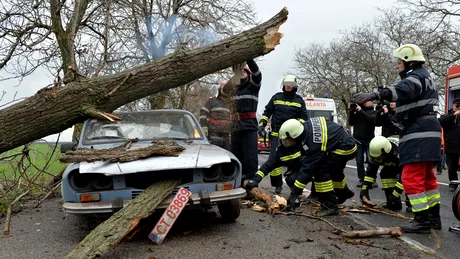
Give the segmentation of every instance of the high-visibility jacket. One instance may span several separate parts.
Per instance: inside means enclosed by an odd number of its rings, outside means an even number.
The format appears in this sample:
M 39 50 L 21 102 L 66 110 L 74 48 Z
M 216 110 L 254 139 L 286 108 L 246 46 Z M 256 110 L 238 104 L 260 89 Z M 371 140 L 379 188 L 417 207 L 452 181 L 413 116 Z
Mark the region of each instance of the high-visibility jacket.
M 296 172 L 300 169 L 301 161 L 303 153 L 303 149 L 301 149 L 297 146 L 290 147 L 286 147 L 282 145 L 279 145 L 276 150 L 275 156 L 270 156 L 268 160 L 264 163 L 256 173 L 258 175 L 262 178 L 266 176 L 272 171 L 277 168 L 284 166 L 286 166 L 288 170 L 292 172 Z
M 279 129 L 283 123 L 287 120 L 292 119 L 297 119 L 303 123 L 308 119 L 308 115 L 304 100 L 298 95 L 294 93 L 290 94 L 281 92 L 274 94 L 271 99 L 265 107 L 265 109 L 261 119 L 258 126 L 266 126 L 271 116 L 271 128 L 273 136 L 277 137 Z
M 436 117 L 436 112 L 435 107 L 439 104 L 438 95 L 434 81 L 428 72 L 421 65 L 407 71 L 403 71 L 401 81 L 391 87 L 379 89 L 380 95 L 382 99 L 390 101 L 396 101 L 396 116 L 406 129 L 400 135 L 399 149 L 400 147 L 400 165 L 411 163 L 434 161 L 437 162 L 441 161 L 441 127 Z
M 326 120 L 324 117 L 316 117 L 308 119 L 304 124 L 304 129 L 307 134 L 302 146 L 305 151 L 305 157 L 302 161 L 302 163 L 298 178 L 295 182 L 294 192 L 301 193 L 307 184 L 312 181 L 314 171 L 318 171 L 323 164 L 324 163 L 328 163 L 328 161 L 323 159 L 330 153 L 343 156 L 349 156 L 355 154 L 357 147 L 354 138 L 340 125 L 334 122 Z
M 244 130 L 252 130 L 257 131 L 258 125 L 256 116 L 260 87 L 261 87 L 262 75 L 255 61 L 251 60 L 246 63 L 251 71 L 244 83 L 236 86 L 236 89 L 232 89 L 227 85 L 231 84 L 231 80 L 228 81 L 226 86 L 224 86 L 223 91 L 231 97 L 232 101 L 231 108 L 233 113 L 232 116 L 233 120 L 232 125 L 233 130 L 237 131 Z M 232 92 L 226 92 L 228 91 L 234 91 Z

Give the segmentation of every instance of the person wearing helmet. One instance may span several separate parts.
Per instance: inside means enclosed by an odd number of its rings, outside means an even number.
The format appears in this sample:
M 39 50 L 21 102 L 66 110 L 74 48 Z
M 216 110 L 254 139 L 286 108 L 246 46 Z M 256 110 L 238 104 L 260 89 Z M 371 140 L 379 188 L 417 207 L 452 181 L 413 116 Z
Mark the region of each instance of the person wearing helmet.
M 224 93 L 229 95 L 232 101 L 230 108 L 232 113 L 231 118 L 231 151 L 239 160 L 242 164 L 242 168 L 243 180 L 253 178 L 258 167 L 258 148 L 257 144 L 258 138 L 258 126 L 256 113 L 257 111 L 259 91 L 261 86 L 262 76 L 258 66 L 254 60 L 249 60 L 241 72 L 240 82 L 232 87 L 233 80 L 229 80 L 223 90 Z
M 199 120 L 205 134 L 209 137 L 213 136 L 222 138 L 224 143 L 224 148 L 230 151 L 230 110 L 228 107 L 228 94 L 224 93 L 223 89 L 227 82 L 225 81 L 219 85 L 217 97 L 211 97 L 201 109 L 200 114 Z
M 258 132 L 261 137 L 265 137 L 266 132 L 265 128 L 269 120 L 271 119 L 271 126 L 270 141 L 271 147 L 270 152 L 270 156 L 274 156 L 278 145 L 278 133 L 282 123 L 289 119 L 298 119 L 302 122 L 305 122 L 308 118 L 308 116 L 304 100 L 296 93 L 298 89 L 297 78 L 291 74 L 284 77 L 281 85 L 282 91 L 273 95 L 271 99 L 266 106 L 261 119 L 259 122 L 259 127 Z M 270 172 L 271 185 L 275 188 L 275 193 L 280 194 L 282 190 L 282 166 L 275 168 Z
M 401 80 L 393 86 L 386 88 L 379 88 L 377 92 L 356 94 L 354 98 L 355 102 L 360 103 L 370 100 L 384 100 L 396 102 L 396 116 L 404 128 L 400 135 L 399 147 L 400 151 L 400 165 L 403 166 L 402 181 L 405 190 L 410 200 L 414 214 L 414 220 L 409 224 L 401 226 L 404 232 L 411 233 L 431 233 L 430 228 L 440 228 L 441 222 L 430 220 L 439 218 L 440 208 L 440 196 L 436 176 L 433 169 L 436 163 L 441 162 L 441 126 L 437 119 L 435 107 L 439 104 L 438 95 L 434 81 L 430 74 L 423 66 L 425 59 L 421 50 L 416 44 L 406 44 L 396 49 L 392 54 L 396 59 L 396 66 L 400 73 Z
M 264 177 L 277 168 L 281 168 L 283 166 L 287 167 L 287 171 L 285 174 L 285 179 L 288 186 L 292 189 L 301 165 L 301 161 L 305 152 L 306 151 L 296 146 L 285 146 L 282 144 L 280 144 L 276 147 L 274 155 L 270 156 L 268 160 L 262 165 L 253 178 L 248 180 L 245 186 L 246 190 L 250 191 L 252 188 L 257 187 Z
M 368 155 L 370 162 L 366 171 L 364 181 L 360 195 L 361 201 L 366 205 L 373 205 L 366 202 L 370 201 L 369 193 L 369 189 L 372 189 L 372 185 L 376 178 L 380 164 L 383 165 L 380 175 L 384 192 L 387 200 L 385 207 L 391 210 L 398 211 L 402 209 L 401 199 L 400 196 L 404 189 L 400 179 L 402 169 L 399 165 L 399 136 L 391 136 L 387 138 L 383 136 L 377 136 L 372 139 L 370 143 Z M 406 194 L 406 211 L 411 212 L 411 206 Z M 365 201 L 364 197 L 369 201 Z
M 305 155 L 302 161 L 298 174 L 291 191 L 288 202 L 291 207 L 296 208 L 301 204 L 299 198 L 307 184 L 312 181 L 314 176 L 315 188 L 318 200 L 321 204 L 321 209 L 315 213 L 319 216 L 338 215 L 338 205 L 353 197 L 354 193 L 347 187 L 346 179 L 343 171 L 348 161 L 354 158 L 357 147 L 354 139 L 343 127 L 336 123 L 331 121 L 327 121 L 324 117 L 314 117 L 303 123 L 295 119 L 290 119 L 282 124 L 279 133 L 279 138 L 283 146 L 287 147 L 296 146 L 305 150 Z

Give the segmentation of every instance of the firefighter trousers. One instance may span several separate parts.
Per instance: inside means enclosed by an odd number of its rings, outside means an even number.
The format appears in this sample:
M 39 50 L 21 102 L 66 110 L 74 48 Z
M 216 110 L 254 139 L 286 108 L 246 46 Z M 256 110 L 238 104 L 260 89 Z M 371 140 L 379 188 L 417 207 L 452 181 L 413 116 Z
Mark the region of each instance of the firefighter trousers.
M 242 165 L 242 171 L 243 179 L 253 179 L 258 168 L 258 148 L 257 144 L 258 138 L 258 134 L 256 130 L 242 130 L 233 132 L 231 138 L 231 149 L 233 154 L 238 158 Z
M 418 163 L 411 163 L 404 165 L 402 175 L 402 183 L 412 206 L 412 210 L 414 213 L 426 211 L 440 203 L 440 194 L 438 190 L 437 178 L 434 172 L 434 162 L 420 162 Z
M 276 187 L 281 187 L 283 183 L 282 178 L 282 167 L 277 167 L 270 172 L 270 176 L 271 186 Z M 279 140 L 277 136 L 279 134 L 276 132 L 271 132 L 270 141 L 270 157 L 273 156 L 273 158 L 276 154 L 276 150 L 279 143 Z
M 346 179 L 344 173 L 344 169 L 348 161 L 354 158 L 354 153 L 350 155 L 339 155 L 334 153 L 330 153 L 324 157 L 320 169 L 313 173 L 314 180 L 315 190 L 318 196 L 318 199 L 321 204 L 321 207 L 327 209 L 337 209 L 337 199 L 342 196 L 347 194 L 349 190 L 346 183 Z

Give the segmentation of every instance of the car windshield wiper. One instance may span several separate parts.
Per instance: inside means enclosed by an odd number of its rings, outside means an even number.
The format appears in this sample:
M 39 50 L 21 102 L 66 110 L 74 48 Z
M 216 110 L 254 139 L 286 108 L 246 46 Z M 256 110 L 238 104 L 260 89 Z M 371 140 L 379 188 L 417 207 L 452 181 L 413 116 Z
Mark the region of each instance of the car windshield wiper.
M 98 136 L 90 138 L 86 139 L 88 140 L 92 140 L 105 139 L 125 139 L 124 137 L 118 136 Z

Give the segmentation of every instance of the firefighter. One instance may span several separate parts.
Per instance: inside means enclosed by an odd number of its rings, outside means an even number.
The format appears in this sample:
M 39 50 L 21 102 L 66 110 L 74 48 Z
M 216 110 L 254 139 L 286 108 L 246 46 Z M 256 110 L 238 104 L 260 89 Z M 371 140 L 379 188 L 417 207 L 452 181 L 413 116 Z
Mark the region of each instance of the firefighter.
M 354 99 L 358 104 L 369 100 L 396 101 L 396 116 L 404 128 L 401 133 L 399 142 L 400 154 L 400 165 L 403 166 L 402 183 L 411 203 L 415 219 L 409 224 L 401 226 L 404 232 L 411 233 L 430 233 L 430 228 L 441 229 L 440 210 L 440 195 L 433 168 L 435 164 L 441 160 L 441 127 L 436 117 L 436 112 L 435 108 L 438 104 L 438 96 L 434 81 L 427 70 L 423 66 L 425 59 L 421 50 L 416 44 L 406 44 L 396 49 L 392 55 L 397 59 L 396 66 L 400 72 L 401 80 L 392 87 L 384 88 L 379 88 L 377 92 L 357 94 Z
M 391 210 L 398 211 L 402 209 L 401 199 L 400 196 L 404 189 L 400 181 L 400 178 L 402 169 L 399 165 L 399 136 L 391 136 L 387 138 L 383 136 L 377 136 L 372 139 L 370 143 L 368 155 L 370 162 L 366 172 L 362 189 L 360 193 L 360 197 L 364 204 L 366 204 L 362 197 L 366 197 L 370 202 L 369 190 L 376 179 L 377 173 L 380 165 L 384 165 L 380 173 L 380 177 L 382 182 L 382 188 L 384 191 L 386 198 L 386 208 Z M 410 201 L 406 199 L 407 212 L 411 211 Z
M 199 120 L 205 134 L 210 137 L 214 136 L 222 138 L 224 143 L 224 148 L 230 151 L 230 110 L 228 107 L 228 103 L 227 99 L 228 95 L 223 92 L 223 88 L 224 88 L 227 82 L 224 82 L 219 85 L 217 97 L 211 97 L 201 109 L 200 114 Z
M 265 137 L 266 133 L 265 128 L 270 118 L 271 118 L 271 126 L 270 141 L 271 147 L 270 152 L 270 156 L 274 156 L 279 142 L 278 137 L 278 133 L 279 129 L 284 122 L 289 119 L 299 119 L 302 123 L 309 119 L 305 105 L 305 101 L 296 93 L 298 89 L 297 78 L 291 74 L 284 77 L 282 84 L 282 91 L 273 95 L 271 99 L 265 107 L 265 110 L 259 123 L 259 127 L 258 132 L 261 137 Z M 270 172 L 271 185 L 275 188 L 275 193 L 280 194 L 282 190 L 282 166 L 275 168 Z
M 314 117 L 303 123 L 295 119 L 288 120 L 282 124 L 279 133 L 280 140 L 285 147 L 296 146 L 305 150 L 305 155 L 302 161 L 300 169 L 288 200 L 289 205 L 294 209 L 300 205 L 300 197 L 306 185 L 314 179 L 315 187 L 317 194 L 317 199 L 321 203 L 321 207 L 316 216 L 339 215 L 338 205 L 353 197 L 354 193 L 347 187 L 345 176 L 343 172 L 347 162 L 354 158 L 357 147 L 354 139 L 343 127 L 332 121 L 328 121 L 323 117 Z
M 231 127 L 231 151 L 239 160 L 242 164 L 242 168 L 243 180 L 253 178 L 258 167 L 258 148 L 257 144 L 258 138 L 258 126 L 256 114 L 257 109 L 259 92 L 261 85 L 262 75 L 257 64 L 254 60 L 249 60 L 244 68 L 241 72 L 241 78 L 239 83 L 233 88 L 229 86 L 232 80 L 229 80 L 223 90 L 225 94 L 230 94 L 233 101 L 231 109 L 233 113 L 231 116 L 232 120 Z

